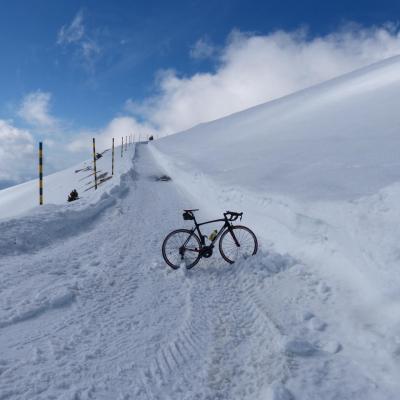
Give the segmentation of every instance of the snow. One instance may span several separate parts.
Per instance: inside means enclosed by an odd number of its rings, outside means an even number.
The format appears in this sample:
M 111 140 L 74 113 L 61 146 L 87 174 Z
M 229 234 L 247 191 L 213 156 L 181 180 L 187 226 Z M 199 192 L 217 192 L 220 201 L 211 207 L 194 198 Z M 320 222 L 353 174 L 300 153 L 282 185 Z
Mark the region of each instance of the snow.
M 400 180 L 400 160 L 398 156 L 400 145 L 400 115 L 397 111 L 398 92 L 400 87 L 399 74 L 399 57 L 378 64 L 288 96 L 207 124 L 202 124 L 190 130 L 157 141 L 154 146 L 176 162 L 177 168 L 188 168 L 206 176 L 211 176 L 216 183 L 225 186 L 234 186 L 257 192 L 262 191 L 271 195 L 287 195 L 295 199 L 316 201 L 323 200 L 350 200 L 373 194 L 381 189 Z
M 89 159 L 72 167 L 50 175 L 45 175 L 43 180 L 44 194 L 44 207 L 39 207 L 39 185 L 38 180 L 34 180 L 17 185 L 0 191 L 0 219 L 8 218 L 16 216 L 35 208 L 48 208 L 48 205 L 59 204 L 66 204 L 69 193 L 74 189 L 77 189 L 79 195 L 82 200 L 74 204 L 74 208 L 78 203 L 84 208 L 87 204 L 96 203 L 103 192 L 111 189 L 116 184 L 115 179 L 110 179 L 101 185 L 106 189 L 97 191 L 91 190 L 85 191 L 94 184 L 93 171 L 93 159 Z M 115 147 L 115 177 L 118 177 L 125 172 L 131 167 L 131 157 L 127 156 L 121 157 L 121 146 Z M 107 172 L 107 176 L 111 176 L 111 169 L 112 159 L 111 149 L 106 149 L 101 158 L 96 161 L 98 176 Z M 134 148 L 131 144 L 123 154 L 132 154 Z M 46 157 L 46 148 L 44 154 Z
M 400 306 L 398 260 L 400 186 L 398 157 L 400 120 L 396 108 L 400 83 L 400 58 L 394 58 L 301 92 L 148 144 L 142 143 L 130 148 L 123 159 L 117 158 L 115 177 L 101 185 L 97 191 L 84 192 L 78 166 L 45 178 L 45 206 L 37 207 L 37 180 L 0 192 L 0 399 L 241 399 L 245 400 L 344 399 L 396 399 L 400 390 Z M 255 231 L 261 246 L 256 256 L 228 265 L 217 252 L 191 269 L 171 270 L 160 257 L 163 238 L 173 229 L 192 226 L 190 221 L 182 221 L 182 209 L 199 207 L 198 220 L 217 218 L 227 209 L 245 212 L 242 223 Z M 67 204 L 66 195 L 76 187 L 82 199 Z M 99 169 L 110 170 L 109 151 L 99 162 Z M 158 179 L 166 174 L 171 180 Z M 216 228 L 210 225 L 205 234 Z

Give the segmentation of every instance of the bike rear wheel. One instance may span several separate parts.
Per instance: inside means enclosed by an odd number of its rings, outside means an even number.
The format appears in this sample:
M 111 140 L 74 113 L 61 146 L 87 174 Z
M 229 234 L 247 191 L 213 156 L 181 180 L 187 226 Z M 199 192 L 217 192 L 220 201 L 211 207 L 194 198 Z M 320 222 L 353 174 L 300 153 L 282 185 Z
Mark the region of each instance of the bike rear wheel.
M 201 257 L 200 254 L 201 242 L 197 235 L 192 231 L 185 229 L 178 229 L 168 234 L 162 245 L 162 254 L 165 261 L 172 269 L 179 269 L 183 262 L 188 270 L 193 267 L 199 262 Z
M 258 249 L 258 242 L 256 237 L 254 233 L 248 228 L 244 226 L 237 225 L 232 227 L 232 234 L 229 229 L 225 231 L 222 235 L 219 242 L 219 250 L 221 254 L 225 261 L 232 264 L 240 258 L 245 258 L 256 254 Z M 237 240 L 235 242 L 234 236 Z

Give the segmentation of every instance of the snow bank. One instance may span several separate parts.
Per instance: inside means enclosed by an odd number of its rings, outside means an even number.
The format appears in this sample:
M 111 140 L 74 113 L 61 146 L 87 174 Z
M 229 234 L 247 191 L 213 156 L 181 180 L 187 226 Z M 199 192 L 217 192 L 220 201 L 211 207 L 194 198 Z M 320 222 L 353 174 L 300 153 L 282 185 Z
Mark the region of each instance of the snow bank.
M 35 181 L 0 191 L 0 202 L 8 214 L 9 207 L 15 202 L 17 206 L 12 209 L 11 214 L 17 213 L 23 213 L 15 218 L 0 219 L 0 257 L 20 254 L 37 250 L 58 240 L 69 237 L 90 229 L 98 221 L 98 217 L 107 209 L 116 204 L 117 199 L 124 197 L 128 189 L 127 181 L 134 173 L 132 169 L 132 158 L 135 151 L 128 151 L 116 170 L 113 178 L 98 186 L 97 190 L 92 189 L 86 192 L 81 192 L 81 186 L 77 186 L 81 175 L 89 172 L 74 173 L 78 168 L 72 168 L 49 176 L 47 180 L 49 196 L 55 203 L 35 207 L 29 210 L 31 203 L 31 196 L 34 196 L 33 186 L 37 185 Z M 78 201 L 68 203 L 62 194 L 68 193 L 67 188 L 76 188 L 81 197 Z M 102 157 L 99 167 L 105 169 L 104 167 L 108 161 L 106 157 Z M 89 183 L 91 186 L 93 177 L 89 177 Z M 26 187 L 30 197 L 26 198 Z M 79 185 L 87 185 L 87 180 Z
M 134 146 L 130 146 L 122 159 L 120 155 L 120 147 L 115 147 L 115 169 L 114 178 L 108 180 L 99 186 L 99 190 L 88 189 L 93 185 L 94 181 L 91 168 L 94 162 L 90 159 L 83 162 L 72 167 L 44 177 L 44 206 L 52 204 L 66 204 L 68 195 L 73 189 L 77 189 L 80 200 L 73 205 L 83 204 L 84 208 L 87 204 L 92 204 L 98 201 L 104 192 L 108 192 L 112 187 L 119 184 L 119 179 L 120 175 L 128 171 L 132 166 L 132 159 L 134 152 Z M 38 185 L 38 180 L 33 180 L 28 182 L 8 188 L 0 190 L 0 220 L 20 215 L 34 208 L 39 208 Z M 111 150 L 109 149 L 103 153 L 103 157 L 97 160 L 97 166 L 98 176 L 107 173 L 107 177 L 111 175 Z

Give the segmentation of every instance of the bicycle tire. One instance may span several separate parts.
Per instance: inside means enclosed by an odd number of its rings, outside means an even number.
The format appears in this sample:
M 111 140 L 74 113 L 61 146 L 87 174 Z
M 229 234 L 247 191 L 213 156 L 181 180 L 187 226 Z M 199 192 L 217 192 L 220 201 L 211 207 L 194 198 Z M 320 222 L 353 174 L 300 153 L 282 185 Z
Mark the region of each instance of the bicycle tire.
M 232 226 L 232 230 L 238 232 L 234 232 L 235 236 L 239 243 L 244 245 L 239 247 L 236 244 L 228 229 L 222 235 L 219 242 L 219 249 L 220 253 L 224 260 L 231 264 L 232 264 L 240 257 L 238 256 L 244 257 L 251 256 L 256 254 L 258 250 L 258 242 L 256 236 L 253 231 L 248 228 L 240 225 Z M 232 253 L 233 252 L 235 256 L 233 258 Z M 241 248 L 242 246 L 242 250 L 238 250 Z
M 179 251 L 180 247 L 184 244 L 190 234 L 189 244 L 192 249 L 187 253 L 194 255 L 196 257 L 188 257 L 189 264 L 185 263 L 187 269 L 193 268 L 199 261 L 201 257 L 199 251 L 201 247 L 201 243 L 199 237 L 193 232 L 187 229 L 179 229 L 171 232 L 167 235 L 163 242 L 162 247 L 162 254 L 165 261 L 171 268 L 175 269 L 179 269 L 181 265 L 182 261 L 181 254 L 180 256 Z M 179 238 L 179 234 L 181 237 Z

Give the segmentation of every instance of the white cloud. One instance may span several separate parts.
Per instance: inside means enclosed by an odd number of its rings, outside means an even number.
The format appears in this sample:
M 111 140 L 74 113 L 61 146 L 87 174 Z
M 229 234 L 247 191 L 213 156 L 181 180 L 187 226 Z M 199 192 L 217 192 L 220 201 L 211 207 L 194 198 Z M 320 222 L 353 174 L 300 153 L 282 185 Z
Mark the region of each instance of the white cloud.
M 97 60 L 101 52 L 101 48 L 91 35 L 86 31 L 84 24 L 84 18 L 82 10 L 80 10 L 69 25 L 62 26 L 58 33 L 57 40 L 58 45 L 72 48 L 75 57 L 84 68 L 89 71 L 93 71 L 95 63 Z
M 4 120 L 0 120 L 0 186 L 2 186 L 2 182 L 13 183 L 32 178 L 37 171 L 37 164 L 35 164 L 34 149 L 34 141 L 32 136 L 28 131 L 19 129 L 13 126 L 12 123 Z
M 79 11 L 74 18 L 72 22 L 68 25 L 62 26 L 58 33 L 58 37 L 57 42 L 59 44 L 67 44 L 77 42 L 81 40 L 84 36 L 85 30 L 83 23 L 83 12 Z
M 321 37 L 309 39 L 304 29 L 294 32 L 277 31 L 268 35 L 247 35 L 235 30 L 229 37 L 225 48 L 221 50 L 216 71 L 212 73 L 198 73 L 188 77 L 180 76 L 175 72 L 169 70 L 157 76 L 158 94 L 138 104 L 128 99 L 125 108 L 158 131 L 164 134 L 168 134 L 186 129 L 196 124 L 218 118 L 294 92 L 353 70 L 400 53 L 400 36 L 395 27 L 388 25 L 380 28 L 363 29 L 357 26 L 350 26 L 338 32 Z
M 46 131 L 51 129 L 55 129 L 57 125 L 57 120 L 51 116 L 50 111 L 51 93 L 38 90 L 34 92 L 27 94 L 24 98 L 22 102 L 19 110 L 18 115 L 31 125 L 37 128 L 40 128 Z
M 204 59 L 212 57 L 215 54 L 216 50 L 215 46 L 213 45 L 207 37 L 203 37 L 196 41 L 196 43 L 191 47 L 190 52 L 190 57 L 194 59 Z
M 154 133 L 154 130 L 146 124 L 137 122 L 134 118 L 126 116 L 115 117 L 104 129 L 96 131 L 89 131 L 81 132 L 76 139 L 73 140 L 68 146 L 68 150 L 73 152 L 86 151 L 87 149 L 91 149 L 92 137 L 96 137 L 96 145 L 99 150 L 105 149 L 111 147 L 112 139 L 114 137 L 116 146 L 121 145 L 121 137 L 124 137 L 124 142 L 126 136 L 134 135 L 137 141 L 139 136 L 143 139 Z

